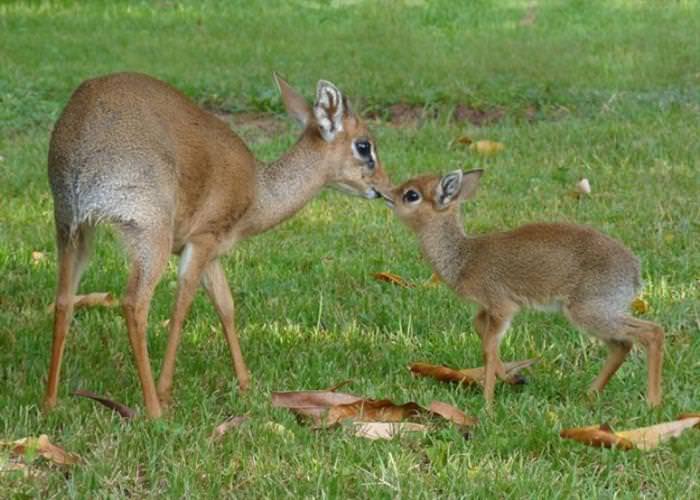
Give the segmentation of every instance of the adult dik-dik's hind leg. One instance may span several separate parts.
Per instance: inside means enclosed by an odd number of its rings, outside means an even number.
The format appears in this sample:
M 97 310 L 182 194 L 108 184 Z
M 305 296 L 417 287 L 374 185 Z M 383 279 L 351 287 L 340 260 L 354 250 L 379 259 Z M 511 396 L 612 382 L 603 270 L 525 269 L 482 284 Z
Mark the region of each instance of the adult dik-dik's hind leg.
M 171 246 L 170 233 L 165 232 L 166 225 L 155 225 L 154 227 L 142 228 L 129 227 L 124 229 L 124 237 L 130 250 L 131 268 L 123 304 L 129 338 L 142 388 L 147 414 L 150 418 L 161 417 L 161 409 L 155 388 L 147 348 L 147 322 L 150 303 L 156 286 L 167 264 Z
M 235 327 L 235 312 L 233 298 L 224 273 L 223 267 L 218 259 L 210 262 L 205 269 L 203 277 L 203 284 L 219 316 L 230 352 L 234 369 L 239 382 L 240 390 L 246 390 L 249 386 L 250 377 L 241 351 Z
M 79 228 L 71 238 L 68 230 L 57 227 L 58 267 L 58 278 L 54 316 L 52 350 L 47 386 L 44 401 L 44 408 L 48 410 L 56 406 L 60 371 L 66 338 L 72 318 L 74 298 L 78 288 L 80 278 L 89 258 L 94 231 L 92 227 L 85 226 Z

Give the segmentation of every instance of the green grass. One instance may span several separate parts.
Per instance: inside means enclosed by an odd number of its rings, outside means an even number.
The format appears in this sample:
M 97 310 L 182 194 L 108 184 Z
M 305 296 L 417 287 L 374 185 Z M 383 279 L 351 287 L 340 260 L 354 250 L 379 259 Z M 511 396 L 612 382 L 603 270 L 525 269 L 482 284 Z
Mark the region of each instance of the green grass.
M 0 441 L 41 434 L 84 457 L 84 464 L 65 470 L 37 460 L 31 478 L 0 471 L 0 489 L 6 496 L 242 496 L 415 497 L 458 496 L 697 497 L 700 433 L 694 431 L 651 452 L 596 450 L 558 439 L 561 428 L 609 421 L 616 428 L 640 427 L 672 418 L 681 411 L 699 411 L 700 337 L 699 281 L 700 277 L 700 142 L 700 9 L 696 2 L 570 2 L 540 1 L 533 26 L 519 25 L 531 2 L 298 2 L 175 2 L 131 3 L 24 2 L 0 4 L 0 418 Z M 445 287 L 404 290 L 372 281 L 372 272 L 388 270 L 418 282 L 431 276 L 414 240 L 383 205 L 325 192 L 288 223 L 242 244 L 224 260 L 237 305 L 237 322 L 255 385 L 249 395 L 240 397 L 215 315 L 202 293 L 195 299 L 179 353 L 174 409 L 164 420 L 122 422 L 101 407 L 68 396 L 71 389 L 86 388 L 142 409 L 142 402 L 123 320 L 116 310 L 93 309 L 77 313 L 67 345 L 58 409 L 45 416 L 38 407 L 47 373 L 52 321 L 45 308 L 52 300 L 55 282 L 52 204 L 45 172 L 49 129 L 74 86 L 89 76 L 124 69 L 141 70 L 169 80 L 199 102 L 231 110 L 282 110 L 270 76 L 277 69 L 309 96 L 318 77 L 334 80 L 364 111 L 382 110 L 391 103 L 406 102 L 435 109 L 438 117 L 417 128 L 396 129 L 381 121 L 373 126 L 387 170 L 396 182 L 418 172 L 480 166 L 488 170 L 476 201 L 467 207 L 466 224 L 474 233 L 501 229 L 536 220 L 567 220 L 591 224 L 626 242 L 642 259 L 650 317 L 667 329 L 663 407 L 650 412 L 644 402 L 646 359 L 637 348 L 599 399 L 591 402 L 583 395 L 606 355 L 599 344 L 575 332 L 561 317 L 532 312 L 519 315 L 502 346 L 503 359 L 541 358 L 524 388 L 498 387 L 494 416 L 484 415 L 481 393 L 409 377 L 405 364 L 420 360 L 463 367 L 481 365 L 480 345 L 471 325 L 474 308 L 460 303 Z M 346 378 L 354 381 L 348 392 L 403 401 L 445 400 L 482 419 L 468 442 L 454 428 L 390 442 L 366 442 L 338 430 L 314 431 L 269 404 L 270 391 L 324 388 Z M 126 277 L 125 258 L 111 231 L 103 230 L 81 290 L 122 292 Z M 149 337 L 152 365 L 159 367 L 167 333 L 162 325 L 174 301 L 175 261 L 153 299 Z M 459 104 L 507 109 L 507 118 L 484 129 L 448 121 L 449 112 Z M 447 144 L 462 134 L 506 143 L 503 154 L 486 159 Z M 277 138 L 245 133 L 259 157 L 274 159 L 295 139 L 292 127 Z M 227 415 L 250 414 L 250 424 L 212 445 L 207 436 Z M 583 175 L 591 180 L 593 195 L 578 201 L 566 194 Z M 45 251 L 47 260 L 33 264 L 31 252 Z M 534 122 L 523 119 L 529 106 L 537 110 Z M 287 431 L 276 432 L 269 422 L 281 424 Z

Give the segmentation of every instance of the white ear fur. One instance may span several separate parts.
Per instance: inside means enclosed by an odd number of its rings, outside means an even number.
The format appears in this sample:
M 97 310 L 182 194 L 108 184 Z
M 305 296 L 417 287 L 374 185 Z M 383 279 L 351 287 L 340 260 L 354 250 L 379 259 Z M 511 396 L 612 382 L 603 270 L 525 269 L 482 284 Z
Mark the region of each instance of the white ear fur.
M 344 100 L 340 91 L 330 82 L 321 79 L 317 84 L 316 101 L 313 107 L 314 115 L 318 123 L 320 131 L 324 139 L 328 142 L 333 141 L 337 134 L 343 130 L 343 119 L 345 112 Z
M 444 208 L 458 196 L 462 187 L 463 175 L 462 169 L 451 172 L 442 177 L 436 188 L 435 199 L 437 204 L 440 208 Z
M 276 73 L 273 73 L 275 81 L 280 92 L 287 113 L 293 118 L 299 121 L 302 125 L 306 126 L 310 118 L 311 109 L 309 105 L 304 97 Z

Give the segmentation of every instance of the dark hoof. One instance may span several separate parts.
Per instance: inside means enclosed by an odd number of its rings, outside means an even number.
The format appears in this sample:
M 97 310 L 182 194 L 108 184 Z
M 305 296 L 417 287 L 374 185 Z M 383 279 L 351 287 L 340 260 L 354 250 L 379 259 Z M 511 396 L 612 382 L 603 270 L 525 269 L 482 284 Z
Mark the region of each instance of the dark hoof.
M 524 385 L 528 383 L 527 378 L 522 375 L 518 374 L 515 374 L 508 378 L 508 383 L 512 385 Z

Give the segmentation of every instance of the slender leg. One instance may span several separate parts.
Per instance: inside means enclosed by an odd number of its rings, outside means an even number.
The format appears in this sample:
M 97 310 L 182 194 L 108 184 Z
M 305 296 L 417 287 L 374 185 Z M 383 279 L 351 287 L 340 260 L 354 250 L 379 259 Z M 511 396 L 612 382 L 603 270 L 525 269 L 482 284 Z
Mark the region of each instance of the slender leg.
M 484 309 L 480 309 L 475 317 L 474 324 L 476 330 L 483 342 L 484 340 L 484 336 L 488 334 L 490 326 L 490 314 Z M 520 375 L 512 376 L 507 376 L 506 373 L 505 368 L 499 356 L 497 356 L 495 362 L 495 372 L 498 378 L 510 384 L 522 384 L 524 379 Z M 501 326 L 501 330 L 497 334 L 497 350 L 501 339 L 510 324 L 510 320 Z
M 223 330 L 230 352 L 234 369 L 239 382 L 240 390 L 248 390 L 250 378 L 240 347 L 235 327 L 235 312 L 233 300 L 221 262 L 217 259 L 210 262 L 204 270 L 203 284 L 216 310 L 222 324 Z
M 632 343 L 624 341 L 607 341 L 609 351 L 608 356 L 604 365 L 597 377 L 590 387 L 589 392 L 601 392 L 625 360 L 632 347 Z
M 600 374 L 593 383 L 590 389 L 601 390 L 613 375 L 625 358 L 632 343 L 638 343 L 644 346 L 647 352 L 648 373 L 647 392 L 647 398 L 649 406 L 658 406 L 662 400 L 661 382 L 663 357 L 664 331 L 658 324 L 624 315 L 612 317 L 608 314 L 601 314 L 601 307 L 599 303 L 580 303 L 575 308 L 566 310 L 567 315 L 573 322 L 608 342 L 618 343 L 616 350 L 611 350 L 607 360 Z
M 182 327 L 195 295 L 204 269 L 210 259 L 211 253 L 208 245 L 191 242 L 187 244 L 180 257 L 179 279 L 175 305 L 170 320 L 168 341 L 158 383 L 158 395 L 162 404 L 168 404 L 170 400 L 175 367 L 177 349 L 180 343 Z
M 491 408 L 494 397 L 496 376 L 498 370 L 502 370 L 502 375 L 505 379 L 505 371 L 499 356 L 498 351 L 501 338 L 509 326 L 514 311 L 503 312 L 497 315 L 489 311 L 484 311 L 477 316 L 478 322 L 477 330 L 481 336 L 485 367 L 484 394 L 487 408 Z
M 58 279 L 54 317 L 52 351 L 47 386 L 44 401 L 44 409 L 49 410 L 56 406 L 59 378 L 66 337 L 72 320 L 74 296 L 77 290 L 81 275 L 87 262 L 93 232 L 93 228 L 81 228 L 71 241 L 65 231 L 58 230 L 58 244 L 59 262 Z
M 163 226 L 150 230 L 136 230 L 125 232 L 131 251 L 131 269 L 126 292 L 123 302 L 123 306 L 129 338 L 142 388 L 147 414 L 149 418 L 157 418 L 161 416 L 161 409 L 155 388 L 147 347 L 147 322 L 150 304 L 156 286 L 166 266 L 170 250 L 170 237 L 162 232 Z M 149 239 L 145 239 L 148 233 L 153 236 Z

